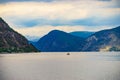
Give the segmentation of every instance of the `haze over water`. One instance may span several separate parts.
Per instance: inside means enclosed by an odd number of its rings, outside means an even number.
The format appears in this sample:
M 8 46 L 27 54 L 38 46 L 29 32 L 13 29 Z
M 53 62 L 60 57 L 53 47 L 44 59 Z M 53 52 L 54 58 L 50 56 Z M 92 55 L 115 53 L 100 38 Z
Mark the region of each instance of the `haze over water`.
M 65 55 L 68 54 L 64 52 L 62 53 L 42 53 L 18 54 L 0 54 L 0 80 L 120 80 L 120 53 L 111 52 L 109 53 L 98 52 L 100 53 L 93 52 L 90 52 L 70 53 L 70 55 Z

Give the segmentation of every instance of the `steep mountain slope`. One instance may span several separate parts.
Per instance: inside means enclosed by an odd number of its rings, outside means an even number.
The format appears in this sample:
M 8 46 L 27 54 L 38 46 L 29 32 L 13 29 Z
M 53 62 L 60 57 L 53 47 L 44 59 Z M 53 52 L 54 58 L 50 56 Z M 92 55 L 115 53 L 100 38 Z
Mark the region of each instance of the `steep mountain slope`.
M 15 31 L 11 28 L 9 26 L 1 17 L 0 20 L 0 52 L 33 52 L 37 51 L 36 48 L 35 48 L 31 45 L 30 45 L 25 37 Z
M 75 36 L 86 38 L 87 38 L 93 34 L 94 34 L 94 32 L 82 31 L 76 31 L 69 33 Z
M 87 41 L 86 45 L 84 46 L 82 50 L 85 51 L 120 51 L 120 26 L 112 29 L 104 30 L 103 30 L 95 33 L 88 38 L 87 38 L 86 42 Z
M 79 37 L 77 37 L 65 32 L 57 30 L 54 30 L 50 32 L 46 35 L 41 38 L 38 42 L 32 44 L 36 47 L 36 48 L 44 52 L 58 52 L 61 51 L 59 52 L 70 51 L 80 51 L 84 45 L 85 43 L 84 39 Z

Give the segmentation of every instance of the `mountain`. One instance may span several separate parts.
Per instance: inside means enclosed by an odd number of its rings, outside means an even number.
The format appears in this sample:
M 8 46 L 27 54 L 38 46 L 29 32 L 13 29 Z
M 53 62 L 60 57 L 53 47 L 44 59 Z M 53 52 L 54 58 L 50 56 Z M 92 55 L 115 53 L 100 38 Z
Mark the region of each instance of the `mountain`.
M 36 52 L 37 51 L 35 47 L 30 44 L 29 43 L 26 38 L 17 32 L 15 31 L 11 28 L 9 26 L 1 17 L 0 20 L 0 51 L 1 53 L 6 52 Z
M 85 43 L 85 40 L 83 38 L 77 37 L 65 32 L 57 30 L 54 30 L 50 32 L 46 35 L 41 38 L 40 39 L 39 41 L 35 43 L 35 41 L 33 44 L 37 49 L 43 52 L 60 52 L 75 51 L 73 52 L 80 51 L 81 50 Z
M 88 37 L 86 37 L 86 34 L 85 37 L 82 37 L 83 35 L 80 37 L 73 35 L 74 33 L 73 34 L 64 32 L 63 31 L 55 30 L 54 30 L 50 32 L 46 35 L 41 38 L 40 39 L 38 42 L 32 42 L 33 45 L 39 50 L 43 52 L 64 52 L 75 51 L 73 52 L 79 51 L 77 52 L 82 51 L 120 51 L 120 26 L 112 29 L 102 30 L 94 33 L 90 33 Z
M 85 51 L 120 51 L 120 26 L 112 29 L 104 30 L 103 30 L 95 33 L 86 39 L 86 43 L 87 42 L 85 46 L 84 46 L 82 50 Z
M 87 38 L 93 34 L 94 34 L 94 32 L 82 31 L 73 31 L 75 32 L 71 32 L 69 33 L 75 36 L 86 38 Z

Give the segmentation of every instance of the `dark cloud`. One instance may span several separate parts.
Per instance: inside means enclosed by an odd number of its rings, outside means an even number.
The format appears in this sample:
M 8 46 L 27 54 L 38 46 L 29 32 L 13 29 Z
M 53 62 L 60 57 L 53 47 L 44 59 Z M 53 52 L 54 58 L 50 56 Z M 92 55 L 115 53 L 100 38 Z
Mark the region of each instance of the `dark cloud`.
M 73 1 L 73 0 L 0 0 L 0 3 L 7 3 L 7 2 L 24 2 L 24 1 L 36 1 L 36 2 L 53 2 L 53 1 Z M 93 0 L 93 1 L 111 1 L 111 0 Z M 74 1 L 87 1 L 87 0 L 74 0 Z M 92 1 L 92 0 L 91 0 Z
M 0 0 L 0 3 L 4 3 L 13 2 L 20 2 L 29 1 L 33 1 L 40 2 L 38 1 L 43 2 L 52 2 L 54 0 Z
M 97 19 L 100 17 L 96 18 L 92 17 L 84 19 L 70 20 L 71 21 L 61 20 L 51 20 L 43 19 L 29 20 L 25 20 L 21 21 L 18 23 L 15 24 L 22 25 L 28 27 L 33 27 L 38 25 L 41 26 L 49 25 L 54 26 L 82 26 L 80 25 L 85 26 L 107 26 L 105 25 L 109 26 L 113 25 L 112 26 L 116 25 L 120 25 L 119 20 L 120 22 L 120 16 L 115 16 L 113 17 L 101 19 Z

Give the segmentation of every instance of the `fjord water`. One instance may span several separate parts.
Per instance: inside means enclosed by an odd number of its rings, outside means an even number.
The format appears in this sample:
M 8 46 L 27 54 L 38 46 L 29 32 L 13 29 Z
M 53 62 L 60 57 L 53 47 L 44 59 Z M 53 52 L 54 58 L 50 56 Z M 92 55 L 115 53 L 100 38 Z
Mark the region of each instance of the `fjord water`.
M 88 52 L 74 53 L 70 53 L 70 55 L 65 55 L 68 54 L 64 52 L 62 53 L 39 53 L 21 54 L 0 54 L 0 80 L 120 80 L 120 53 L 118 52 Z

